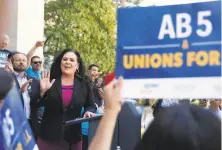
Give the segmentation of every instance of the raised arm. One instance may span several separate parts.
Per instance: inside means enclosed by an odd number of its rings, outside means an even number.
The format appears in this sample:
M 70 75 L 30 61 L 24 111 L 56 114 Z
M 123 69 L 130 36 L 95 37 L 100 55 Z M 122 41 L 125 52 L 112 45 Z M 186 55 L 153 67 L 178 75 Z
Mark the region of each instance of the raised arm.
M 123 80 L 124 79 L 120 78 L 117 83 L 118 84 L 114 84 L 114 81 L 113 81 L 106 86 L 105 87 L 104 89 L 105 93 L 105 112 L 101 120 L 95 136 L 94 137 L 90 145 L 88 150 L 110 150 L 112 138 L 118 115 L 121 109 L 122 101 L 123 103 L 121 96 L 121 92 L 123 81 Z
M 31 59 L 36 51 L 37 49 L 37 48 L 45 46 L 44 45 L 44 41 L 37 41 L 35 45 L 31 48 L 27 54 L 28 62 L 28 66 L 30 66 L 30 63 Z

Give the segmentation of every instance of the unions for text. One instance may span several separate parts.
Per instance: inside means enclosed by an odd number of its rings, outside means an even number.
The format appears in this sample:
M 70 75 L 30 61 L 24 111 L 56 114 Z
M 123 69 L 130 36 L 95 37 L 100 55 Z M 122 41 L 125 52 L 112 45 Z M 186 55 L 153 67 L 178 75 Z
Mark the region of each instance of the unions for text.
M 211 50 L 207 52 L 208 51 L 190 51 L 186 53 L 187 54 L 181 52 L 169 53 L 165 53 L 159 54 L 161 53 L 145 54 L 140 54 L 142 55 L 137 54 L 133 55 L 134 54 L 127 54 L 123 55 L 123 67 L 126 69 L 136 69 L 157 68 L 179 68 L 183 66 L 190 67 L 194 66 L 194 65 L 199 67 L 212 66 L 220 66 L 221 64 L 221 54 L 219 50 Z

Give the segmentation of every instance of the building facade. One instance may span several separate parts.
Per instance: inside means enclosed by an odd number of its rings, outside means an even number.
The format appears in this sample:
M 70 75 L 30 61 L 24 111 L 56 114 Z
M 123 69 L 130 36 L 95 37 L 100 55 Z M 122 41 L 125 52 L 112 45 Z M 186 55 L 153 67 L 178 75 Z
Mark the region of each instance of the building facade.
M 15 51 L 17 51 L 26 53 L 29 51 L 31 47 L 33 47 L 36 42 L 36 41 L 45 39 L 44 38 L 44 0 L 0 0 L 0 33 L 2 33 L 6 34 L 10 37 L 10 41 L 8 49 Z M 38 55 L 42 56 L 42 50 L 38 50 Z

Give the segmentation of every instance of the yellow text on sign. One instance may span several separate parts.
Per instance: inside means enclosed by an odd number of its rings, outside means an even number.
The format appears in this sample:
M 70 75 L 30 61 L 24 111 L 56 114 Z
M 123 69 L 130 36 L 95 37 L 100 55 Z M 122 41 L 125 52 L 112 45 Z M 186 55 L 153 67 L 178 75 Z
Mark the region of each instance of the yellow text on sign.
M 186 64 L 187 67 L 191 67 L 194 65 L 201 67 L 208 66 L 206 65 L 213 66 L 220 66 L 221 62 L 220 63 L 221 56 L 220 52 L 216 50 L 213 50 L 209 51 L 188 51 L 186 55 L 187 57 L 185 58 L 186 60 L 183 59 L 183 54 L 182 52 L 170 53 L 161 53 L 163 54 L 156 53 L 149 55 L 151 54 L 139 54 L 141 55 L 136 54 L 126 55 L 128 54 L 123 55 L 123 65 L 125 69 L 137 69 L 156 68 L 179 68 Z M 183 60 L 184 61 L 186 61 L 184 64 Z
M 164 54 L 155 53 L 151 55 L 147 54 L 135 55 L 124 55 L 123 58 L 123 65 L 125 69 L 131 69 L 136 68 L 134 69 L 151 68 L 177 68 L 182 66 L 183 64 L 183 53 L 179 52 L 175 53 L 162 53 Z
M 220 52 L 216 50 L 212 50 L 208 52 L 204 51 L 200 51 L 196 52 L 197 51 L 191 51 L 187 52 L 187 66 L 190 67 L 194 65 L 195 63 L 198 66 L 203 67 L 207 65 L 212 66 L 220 66 L 221 62 L 220 63 L 221 56 Z

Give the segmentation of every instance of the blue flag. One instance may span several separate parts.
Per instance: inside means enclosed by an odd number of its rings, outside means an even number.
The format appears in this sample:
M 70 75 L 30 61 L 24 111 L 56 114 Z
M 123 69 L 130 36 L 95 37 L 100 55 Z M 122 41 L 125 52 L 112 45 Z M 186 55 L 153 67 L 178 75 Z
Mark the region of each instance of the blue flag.
M 0 149 L 3 150 L 12 150 L 10 149 L 17 150 L 38 150 L 32 131 L 26 118 L 24 112 L 23 107 L 18 90 L 15 85 L 14 85 L 12 89 L 10 91 L 7 96 L 4 100 L 4 104 L 0 111 Z

